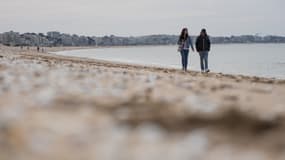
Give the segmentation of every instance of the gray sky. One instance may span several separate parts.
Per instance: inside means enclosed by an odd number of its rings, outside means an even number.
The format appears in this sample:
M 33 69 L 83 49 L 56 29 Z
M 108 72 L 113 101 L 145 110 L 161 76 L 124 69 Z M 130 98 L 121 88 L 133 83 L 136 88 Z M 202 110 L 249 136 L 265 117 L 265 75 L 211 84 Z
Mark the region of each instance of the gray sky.
M 190 29 L 191 34 L 198 34 L 201 28 L 205 27 L 211 35 L 229 35 L 252 34 L 259 33 L 266 34 L 285 35 L 285 19 L 283 16 L 284 12 L 285 0 L 0 0 L 0 32 L 3 32 L 12 30 L 20 32 L 45 32 L 53 30 L 68 33 L 73 33 L 87 35 L 94 35 L 99 36 L 112 34 L 125 36 L 130 35 L 165 34 L 179 34 L 181 28 L 185 26 Z

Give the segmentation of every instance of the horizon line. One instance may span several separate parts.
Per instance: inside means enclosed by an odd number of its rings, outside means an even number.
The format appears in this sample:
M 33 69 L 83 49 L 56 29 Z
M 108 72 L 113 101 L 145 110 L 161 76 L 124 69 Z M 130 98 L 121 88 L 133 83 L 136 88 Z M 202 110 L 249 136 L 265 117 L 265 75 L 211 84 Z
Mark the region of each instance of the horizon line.
M 46 33 L 40 32 L 20 32 L 12 30 L 8 31 L 0 32 L 0 34 L 12 32 L 22 34 L 32 33 L 39 34 L 45 34 L 45 35 L 50 32 L 58 32 L 62 34 L 76 35 L 78 36 L 95 37 L 116 36 L 114 37 L 136 37 L 151 36 L 160 35 L 175 36 L 179 36 L 179 34 L 175 34 L 157 33 L 158 34 L 153 33 L 140 35 L 125 35 L 107 34 L 98 36 L 94 35 L 79 34 L 73 33 L 68 33 L 60 31 L 54 30 L 44 32 Z M 285 35 L 271 34 L 256 33 L 254 34 L 243 34 L 221 35 L 211 35 L 211 37 L 223 37 L 240 36 L 257 36 L 261 37 L 272 36 L 276 36 L 285 37 Z M 199 35 L 190 34 L 190 36 L 197 36 Z

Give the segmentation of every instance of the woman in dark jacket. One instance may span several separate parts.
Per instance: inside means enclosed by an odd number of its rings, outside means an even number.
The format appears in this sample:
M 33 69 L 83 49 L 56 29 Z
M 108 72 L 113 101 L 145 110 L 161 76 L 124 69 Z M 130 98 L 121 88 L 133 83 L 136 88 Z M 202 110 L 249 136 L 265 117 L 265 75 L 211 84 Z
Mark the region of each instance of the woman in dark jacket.
M 206 29 L 202 29 L 202 30 L 199 36 L 197 37 L 196 42 L 196 47 L 197 53 L 198 51 L 200 56 L 201 72 L 205 72 L 207 73 L 211 71 L 208 68 L 208 55 L 211 48 L 211 43 L 208 35 L 207 34 Z
M 191 45 L 192 51 L 194 51 L 194 47 L 193 46 L 192 41 L 188 33 L 188 29 L 186 28 L 185 27 L 182 31 L 180 36 L 178 42 L 179 47 L 178 50 L 181 54 L 182 62 L 182 67 L 183 71 L 187 71 L 188 61 L 189 49 Z

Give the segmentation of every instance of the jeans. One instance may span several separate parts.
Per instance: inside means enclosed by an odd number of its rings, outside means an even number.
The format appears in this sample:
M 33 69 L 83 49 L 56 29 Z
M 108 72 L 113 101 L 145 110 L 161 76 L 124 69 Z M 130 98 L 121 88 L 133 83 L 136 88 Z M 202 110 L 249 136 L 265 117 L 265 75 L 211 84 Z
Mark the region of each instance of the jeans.
M 200 58 L 200 60 L 201 70 L 204 71 L 208 70 L 208 51 L 202 51 L 204 52 L 199 52 Z
M 187 50 L 183 49 L 181 52 L 182 64 L 183 70 L 185 70 L 186 72 L 188 64 L 188 60 L 189 50 Z

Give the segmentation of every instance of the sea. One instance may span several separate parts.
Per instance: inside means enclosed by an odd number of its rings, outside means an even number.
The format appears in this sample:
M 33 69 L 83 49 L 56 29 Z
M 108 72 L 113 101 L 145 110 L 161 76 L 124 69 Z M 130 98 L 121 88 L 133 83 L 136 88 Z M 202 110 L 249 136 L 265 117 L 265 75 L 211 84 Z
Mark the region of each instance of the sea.
M 210 52 L 209 53 L 209 67 L 212 72 L 230 74 L 234 74 L 254 76 L 273 78 L 280 79 L 285 79 L 285 44 L 213 44 Z M 181 58 L 180 54 L 177 50 L 177 46 L 173 45 L 168 46 L 143 46 L 121 47 L 100 47 L 93 49 L 76 50 L 70 51 L 56 52 L 56 54 L 70 56 L 89 58 L 110 61 L 149 66 L 155 66 L 181 69 Z M 189 58 L 189 70 L 200 71 L 200 61 L 198 53 L 190 51 Z

